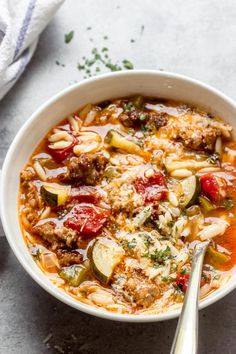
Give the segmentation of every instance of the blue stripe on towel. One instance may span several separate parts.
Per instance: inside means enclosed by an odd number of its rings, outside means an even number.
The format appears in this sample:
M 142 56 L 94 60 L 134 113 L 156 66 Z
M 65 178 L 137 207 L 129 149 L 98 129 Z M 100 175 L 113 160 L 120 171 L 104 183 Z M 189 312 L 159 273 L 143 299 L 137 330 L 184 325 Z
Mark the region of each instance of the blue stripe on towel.
M 5 32 L 4 31 L 0 29 L 0 45 L 5 35 Z
M 24 39 L 33 13 L 36 3 L 37 0 L 30 0 L 27 8 L 26 12 L 21 28 L 17 39 L 15 51 L 14 55 L 14 59 L 16 58 L 23 44 Z
M 22 53 L 21 57 L 17 61 L 18 66 L 17 71 L 11 79 L 9 80 L 7 84 L 11 83 L 12 81 L 16 81 L 20 76 L 23 72 L 29 60 L 29 48 L 26 48 L 24 52 Z

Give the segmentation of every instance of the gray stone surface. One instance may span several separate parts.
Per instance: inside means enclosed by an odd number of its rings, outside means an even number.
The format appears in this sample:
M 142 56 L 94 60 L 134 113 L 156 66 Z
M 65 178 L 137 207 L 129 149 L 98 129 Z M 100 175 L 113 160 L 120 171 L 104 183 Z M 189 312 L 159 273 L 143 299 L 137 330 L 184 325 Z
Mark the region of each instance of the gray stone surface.
M 131 60 L 137 68 L 163 69 L 189 75 L 213 85 L 233 98 L 236 98 L 236 21 L 236 4 L 234 0 L 200 0 L 176 1 L 166 0 L 127 1 L 91 0 L 82 1 L 68 0 L 41 36 L 37 50 L 30 64 L 17 84 L 0 104 L 0 163 L 2 164 L 6 151 L 21 125 L 38 106 L 60 90 L 83 78 L 83 74 L 77 70 L 77 62 L 83 55 L 88 55 L 93 47 L 108 47 L 111 59 L 121 61 L 126 58 Z M 44 291 L 27 275 L 18 262 L 9 247 L 2 231 L 0 233 L 0 281 L 0 354 L 22 354 L 63 353 L 169 353 L 176 324 L 176 320 L 154 324 L 128 324 L 111 322 L 94 318 L 76 311 L 59 302 Z M 235 333 L 236 321 L 236 291 L 224 299 L 200 312 L 200 343 L 199 353 L 204 354 L 236 353 L 236 339 Z M 64 33 L 75 30 L 75 37 L 69 45 L 64 44 Z M 51 337 L 47 344 L 43 342 L 50 333 Z M 65 67 L 56 65 L 56 60 L 60 61 Z M 85 29 L 89 26 L 93 28 L 89 31 Z M 108 40 L 104 40 L 104 35 L 108 35 Z M 141 34 L 141 25 L 145 28 Z

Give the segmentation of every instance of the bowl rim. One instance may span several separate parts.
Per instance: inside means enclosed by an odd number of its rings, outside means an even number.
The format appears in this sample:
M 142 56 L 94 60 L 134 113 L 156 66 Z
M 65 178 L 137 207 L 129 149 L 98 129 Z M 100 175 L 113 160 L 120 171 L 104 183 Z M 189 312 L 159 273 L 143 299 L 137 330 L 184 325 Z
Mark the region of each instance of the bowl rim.
M 9 171 L 12 154 L 21 140 L 22 136 L 29 126 L 36 121 L 39 114 L 55 102 L 65 95 L 69 94 L 79 87 L 81 88 L 93 82 L 100 81 L 107 78 L 114 78 L 118 76 L 123 77 L 131 77 L 137 75 L 158 76 L 163 78 L 176 79 L 193 85 L 209 91 L 222 99 L 229 105 L 236 109 L 236 103 L 222 92 L 200 81 L 181 74 L 170 72 L 155 70 L 141 70 L 124 71 L 108 73 L 87 79 L 72 85 L 62 90 L 58 93 L 54 95 L 39 106 L 31 115 L 21 127 L 12 142 L 7 152 L 2 168 L 0 186 L 1 196 L 3 196 L 4 187 L 7 182 L 7 176 Z M 48 283 L 45 276 L 41 278 L 28 264 L 22 253 L 20 253 L 8 227 L 7 214 L 4 207 L 4 198 L 0 198 L 0 209 L 3 228 L 7 239 L 16 257 L 25 270 L 41 287 L 57 299 L 70 306 L 87 314 L 106 319 L 123 322 L 154 322 L 173 319 L 180 315 L 181 307 L 175 310 L 153 315 L 141 315 L 119 314 L 114 313 L 85 304 L 75 299 L 60 289 L 50 281 Z M 236 282 L 232 282 L 226 284 L 210 296 L 200 301 L 199 308 L 202 309 L 216 302 L 228 294 L 236 288 Z M 28 252 L 27 247 L 24 251 Z

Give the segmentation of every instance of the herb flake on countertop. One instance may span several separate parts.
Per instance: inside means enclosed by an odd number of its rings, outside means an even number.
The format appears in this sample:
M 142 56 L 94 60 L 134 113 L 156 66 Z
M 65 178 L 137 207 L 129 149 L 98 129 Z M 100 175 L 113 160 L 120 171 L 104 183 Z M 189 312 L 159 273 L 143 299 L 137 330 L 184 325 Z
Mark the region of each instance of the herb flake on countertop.
M 124 68 L 125 68 L 129 70 L 131 70 L 135 67 L 133 65 L 129 60 L 125 59 L 124 61 L 123 59 L 123 63 L 122 61 Z
M 65 34 L 64 39 L 65 39 L 65 43 L 67 44 L 70 43 L 74 36 L 74 31 L 73 30 L 69 32 L 70 33 Z
M 120 71 L 125 69 L 130 70 L 134 69 L 134 65 L 129 61 L 130 60 L 124 59 L 121 64 L 117 62 L 113 62 L 109 55 L 109 50 L 107 47 L 103 47 L 100 51 L 95 46 L 91 51 L 90 55 L 87 57 L 82 57 L 82 61 L 78 62 L 77 69 L 86 73 L 90 77 L 95 75 L 99 72 L 101 71 L 102 67 L 107 68 L 111 71 Z

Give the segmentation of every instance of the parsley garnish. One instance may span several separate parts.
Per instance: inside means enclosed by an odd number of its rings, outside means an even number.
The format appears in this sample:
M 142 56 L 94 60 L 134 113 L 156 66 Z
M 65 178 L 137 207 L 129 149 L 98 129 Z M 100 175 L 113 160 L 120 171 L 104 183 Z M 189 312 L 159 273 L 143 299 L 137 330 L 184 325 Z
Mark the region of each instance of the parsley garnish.
M 39 261 L 40 259 L 41 252 L 40 249 L 37 249 L 36 253 L 33 255 L 33 258 L 35 262 Z
M 142 121 L 144 121 L 146 118 L 147 120 L 148 114 L 146 113 L 142 113 L 139 115 L 139 119 Z
M 234 205 L 234 200 L 231 198 L 227 198 L 229 199 L 226 199 L 222 205 L 222 207 L 223 207 L 227 210 L 231 209 Z
M 147 248 L 152 244 L 153 244 L 153 240 L 152 239 L 148 234 L 144 234 L 143 236 L 142 234 L 144 241 L 144 243 Z
M 214 276 L 213 279 L 215 280 L 219 280 L 220 278 L 220 274 L 218 274 Z
M 175 279 L 170 276 L 162 276 L 161 279 L 163 282 L 167 282 L 168 283 L 174 281 L 174 280 Z
M 130 250 L 135 248 L 137 244 L 137 241 L 134 237 L 131 241 L 123 240 L 120 242 L 120 244 L 123 248 L 128 249 Z
M 219 163 L 220 157 L 221 156 L 217 153 L 215 153 L 211 155 L 207 160 L 209 163 L 214 164 Z
M 131 111 L 135 110 L 135 107 L 133 103 L 131 102 L 127 102 L 129 103 L 125 103 L 123 106 L 124 111 L 126 112 L 127 111 Z
M 166 260 L 174 258 L 173 257 L 171 254 L 171 250 L 169 246 L 167 246 L 165 250 L 161 250 L 155 249 L 152 253 L 148 252 L 144 253 L 143 256 L 143 257 L 150 258 L 154 263 L 154 267 L 155 265 L 157 266 L 164 263 Z
M 68 43 L 66 44 L 70 43 L 71 39 L 72 40 L 74 36 L 74 31 L 70 31 L 69 33 L 65 34 L 64 38 L 65 36 L 65 43 Z

